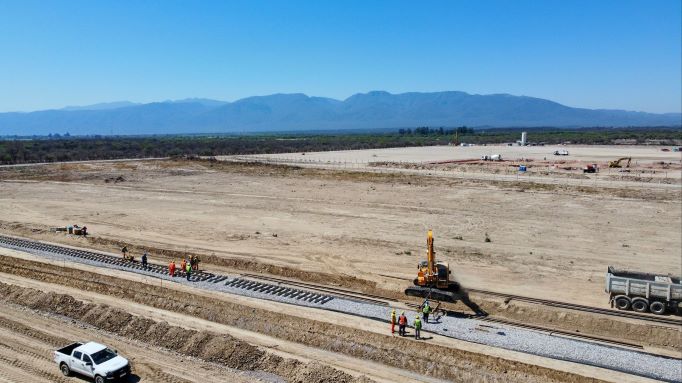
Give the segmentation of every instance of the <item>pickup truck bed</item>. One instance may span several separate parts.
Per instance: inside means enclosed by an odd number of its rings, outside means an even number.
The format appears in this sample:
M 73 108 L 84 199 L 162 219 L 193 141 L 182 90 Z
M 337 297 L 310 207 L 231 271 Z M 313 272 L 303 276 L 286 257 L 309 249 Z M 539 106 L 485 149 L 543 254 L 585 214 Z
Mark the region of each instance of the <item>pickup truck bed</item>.
M 66 355 L 69 356 L 71 355 L 73 350 L 78 347 L 82 346 L 82 343 L 74 343 L 60 349 L 56 350 L 57 353 L 61 353 Z

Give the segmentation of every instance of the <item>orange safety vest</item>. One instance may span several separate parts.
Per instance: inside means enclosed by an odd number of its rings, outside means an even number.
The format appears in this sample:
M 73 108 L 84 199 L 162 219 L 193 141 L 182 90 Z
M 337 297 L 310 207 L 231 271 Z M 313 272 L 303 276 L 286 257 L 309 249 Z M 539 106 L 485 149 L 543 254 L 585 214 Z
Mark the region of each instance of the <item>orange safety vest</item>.
M 401 325 L 405 325 L 407 321 L 407 320 L 406 316 L 402 315 L 399 318 L 399 324 Z
M 176 267 L 175 263 L 170 263 L 169 265 L 169 269 L 172 271 L 174 271 Z

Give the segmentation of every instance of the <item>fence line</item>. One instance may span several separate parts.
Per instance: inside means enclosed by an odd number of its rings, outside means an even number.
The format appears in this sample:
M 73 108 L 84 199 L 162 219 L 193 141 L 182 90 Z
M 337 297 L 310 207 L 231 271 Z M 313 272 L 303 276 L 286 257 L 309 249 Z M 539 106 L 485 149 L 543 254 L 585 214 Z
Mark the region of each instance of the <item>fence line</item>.
M 490 170 L 490 166 L 486 165 L 487 172 L 475 172 L 432 169 L 407 168 L 408 165 L 423 167 L 429 163 L 422 161 L 394 161 L 400 166 L 391 168 L 390 162 L 385 161 L 370 161 L 357 159 L 353 161 L 343 160 L 332 158 L 327 160 L 306 158 L 273 156 L 261 155 L 238 155 L 225 157 L 221 160 L 233 162 L 255 162 L 280 165 L 299 165 L 328 170 L 341 169 L 355 170 L 380 173 L 400 172 L 412 174 L 440 175 L 444 177 L 481 180 L 533 182 L 558 185 L 563 183 L 581 186 L 589 184 L 595 187 L 600 185 L 608 186 L 608 182 L 622 182 L 612 187 L 627 187 L 628 183 L 634 188 L 640 188 L 650 185 L 664 185 L 670 188 L 682 188 L 682 171 L 678 177 L 669 177 L 667 170 L 662 177 L 652 177 L 648 180 L 643 180 L 641 169 L 633 176 L 637 179 L 625 179 L 629 176 L 620 175 L 620 179 L 614 179 L 610 168 L 605 175 L 593 174 L 587 178 L 582 178 L 563 177 L 559 172 L 551 172 L 550 167 L 546 168 L 547 174 L 543 175 L 531 170 L 521 172 L 508 168 L 504 168 L 504 174 Z M 388 166 L 374 166 L 371 164 L 380 164 L 386 162 Z M 677 183 L 668 183 L 667 180 L 677 180 Z

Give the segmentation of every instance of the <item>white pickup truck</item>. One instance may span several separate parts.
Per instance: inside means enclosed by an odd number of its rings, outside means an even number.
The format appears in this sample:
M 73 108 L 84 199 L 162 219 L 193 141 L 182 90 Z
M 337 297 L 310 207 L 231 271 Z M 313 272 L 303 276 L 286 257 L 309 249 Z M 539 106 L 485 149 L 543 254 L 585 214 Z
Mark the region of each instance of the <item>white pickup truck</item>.
M 74 372 L 94 379 L 95 383 L 102 383 L 122 379 L 127 379 L 131 372 L 130 365 L 128 360 L 118 355 L 116 351 L 112 350 L 101 344 L 93 342 L 86 343 L 73 343 L 54 352 L 54 359 L 64 376 L 69 376 Z

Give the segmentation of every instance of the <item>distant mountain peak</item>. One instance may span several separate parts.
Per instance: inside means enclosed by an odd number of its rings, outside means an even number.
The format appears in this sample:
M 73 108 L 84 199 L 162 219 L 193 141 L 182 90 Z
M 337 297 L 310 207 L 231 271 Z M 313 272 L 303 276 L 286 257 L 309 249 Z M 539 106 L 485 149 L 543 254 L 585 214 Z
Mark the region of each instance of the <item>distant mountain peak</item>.
M 657 114 L 617 110 L 595 110 L 569 107 L 549 100 L 527 96 L 516 96 L 502 93 L 485 95 L 464 93 L 460 91 L 391 93 L 379 90 L 355 94 L 342 101 L 323 97 L 311 97 L 302 93 L 282 93 L 244 98 L 233 102 L 229 102 L 200 98 L 192 98 L 144 104 L 137 104 L 126 101 L 27 113 L 0 113 L 0 135 L 42 135 L 68 132 L 72 135 L 214 133 L 235 132 L 294 131 L 300 130 L 401 128 L 422 126 L 519 127 L 550 126 L 558 127 L 601 126 L 679 126 L 682 122 L 682 113 Z
M 128 101 L 118 101 L 114 102 L 106 102 L 83 106 L 68 106 L 59 110 L 70 111 L 93 110 L 108 110 L 121 108 L 133 106 L 140 105 L 140 104 Z

